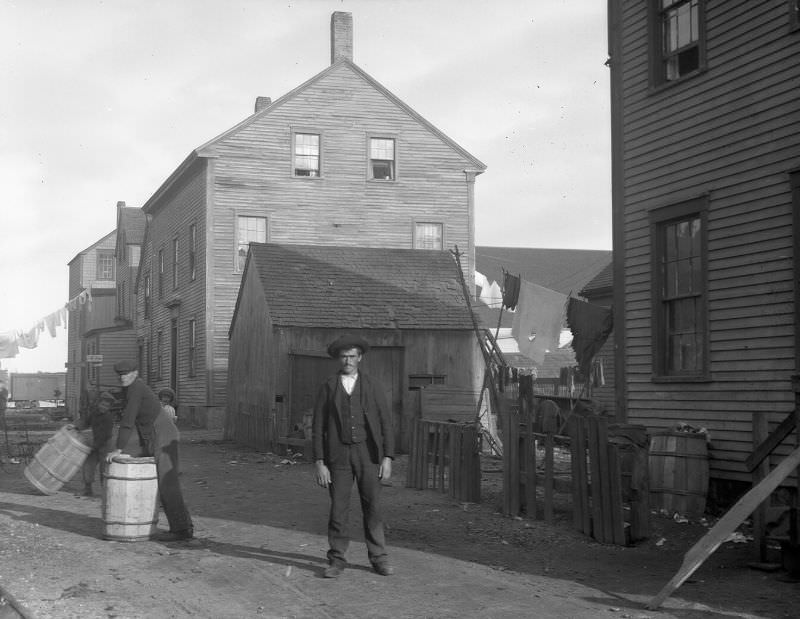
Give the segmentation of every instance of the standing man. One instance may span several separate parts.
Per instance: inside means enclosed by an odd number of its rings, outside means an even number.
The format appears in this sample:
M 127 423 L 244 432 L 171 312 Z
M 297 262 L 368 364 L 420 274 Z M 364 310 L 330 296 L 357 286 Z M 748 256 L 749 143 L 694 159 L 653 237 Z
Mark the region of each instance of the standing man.
M 363 338 L 351 335 L 344 335 L 329 345 L 327 351 L 330 356 L 339 360 L 340 370 L 321 385 L 315 403 L 312 424 L 312 439 L 317 483 L 329 491 L 331 502 L 328 524 L 328 565 L 324 572 L 325 578 L 337 578 L 346 566 L 345 554 L 349 545 L 348 525 L 351 490 L 355 479 L 359 492 L 363 521 L 363 528 L 369 559 L 376 573 L 386 576 L 394 573 L 387 556 L 380 504 L 381 480 L 389 480 L 394 456 L 394 442 L 392 416 L 382 387 L 358 369 L 362 357 L 370 348 Z
M 104 481 L 107 464 L 106 459 L 108 454 L 113 448 L 113 436 L 114 420 L 110 409 L 116 399 L 108 391 L 102 391 L 87 415 L 81 418 L 75 426 L 76 430 L 81 431 L 91 427 L 92 437 L 91 450 L 83 465 L 82 470 L 84 485 L 84 496 L 90 497 L 94 495 L 92 487 L 96 469 L 100 464 L 100 482 L 102 487 Z
M 178 450 L 179 434 L 177 428 L 164 411 L 157 396 L 138 375 L 137 365 L 129 361 L 120 361 L 114 367 L 126 392 L 126 405 L 121 418 L 116 445 L 117 449 L 108 455 L 108 461 L 121 454 L 135 428 L 138 433 L 143 456 L 154 456 L 157 470 L 159 496 L 169 524 L 169 532 L 164 533 L 158 538 L 162 541 L 175 541 L 188 540 L 193 537 L 193 524 L 183 499 L 179 478 L 179 457 Z

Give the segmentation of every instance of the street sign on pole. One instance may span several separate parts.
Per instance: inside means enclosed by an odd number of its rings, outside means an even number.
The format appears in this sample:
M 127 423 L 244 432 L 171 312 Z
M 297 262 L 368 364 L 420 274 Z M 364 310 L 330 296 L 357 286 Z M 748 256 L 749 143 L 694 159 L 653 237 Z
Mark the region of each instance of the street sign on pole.
M 88 363 L 97 364 L 102 364 L 103 360 L 103 355 L 101 354 L 95 354 L 93 355 L 86 355 L 86 360 Z

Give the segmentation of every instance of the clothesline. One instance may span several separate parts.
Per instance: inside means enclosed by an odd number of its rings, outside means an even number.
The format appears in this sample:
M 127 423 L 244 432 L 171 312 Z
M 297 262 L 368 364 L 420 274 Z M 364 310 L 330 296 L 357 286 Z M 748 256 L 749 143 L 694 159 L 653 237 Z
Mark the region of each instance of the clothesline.
M 18 356 L 20 348 L 34 349 L 38 346 L 39 336 L 46 329 L 51 337 L 55 338 L 59 327 L 66 329 L 67 325 L 68 311 L 76 311 L 79 307 L 86 306 L 88 311 L 92 311 L 92 298 L 90 290 L 86 289 L 68 301 L 61 307 L 37 321 L 30 329 L 0 332 L 0 358 L 12 358 Z

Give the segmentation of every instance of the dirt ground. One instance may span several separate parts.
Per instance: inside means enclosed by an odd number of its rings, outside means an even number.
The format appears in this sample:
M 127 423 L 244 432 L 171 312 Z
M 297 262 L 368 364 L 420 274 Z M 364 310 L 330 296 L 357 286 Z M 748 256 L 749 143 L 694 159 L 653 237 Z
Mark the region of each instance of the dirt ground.
M 47 617 L 515 617 L 519 616 L 652 618 L 661 617 L 800 617 L 800 584 L 784 571 L 760 571 L 747 566 L 756 556 L 745 527 L 737 542 L 725 542 L 658 611 L 647 611 L 644 604 L 676 574 L 685 553 L 714 523 L 682 523 L 653 513 L 651 538 L 630 547 L 601 545 L 572 529 L 569 511 L 557 511 L 555 524 L 500 515 L 502 473 L 499 460 L 484 459 L 481 504 L 463 504 L 437 492 L 405 488 L 406 457 L 396 459 L 393 478 L 383 494 L 388 541 L 397 575 L 382 579 L 371 572 L 357 534 L 349 558 L 353 567 L 334 585 L 320 577 L 324 565 L 327 494 L 313 483 L 311 464 L 280 455 L 257 452 L 223 440 L 218 432 L 184 431 L 181 444 L 183 489 L 195 520 L 198 539 L 186 544 L 104 542 L 99 498 L 80 498 L 81 483 L 76 477 L 53 496 L 40 496 L 23 477 L 24 462 L 5 461 L 0 468 L 0 594 L 0 618 L 24 616 Z M 12 601 L 23 611 L 14 615 Z

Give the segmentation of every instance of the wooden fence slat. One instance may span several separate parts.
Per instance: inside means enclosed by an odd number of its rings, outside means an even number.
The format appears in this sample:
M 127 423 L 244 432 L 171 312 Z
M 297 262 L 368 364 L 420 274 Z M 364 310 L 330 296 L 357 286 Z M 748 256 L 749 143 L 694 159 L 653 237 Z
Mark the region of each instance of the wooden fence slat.
M 589 455 L 589 480 L 592 521 L 591 534 L 595 539 L 601 543 L 605 541 L 604 535 L 602 501 L 601 495 L 602 491 L 600 480 L 601 475 L 598 448 L 598 428 L 597 424 L 593 418 L 589 417 L 587 425 L 588 432 L 587 433 L 588 438 L 587 443 Z
M 597 423 L 597 450 L 599 458 L 600 470 L 600 494 L 602 503 L 603 521 L 603 533 L 604 543 L 613 543 L 613 529 L 611 495 L 610 481 L 611 475 L 609 465 L 607 445 L 608 444 L 607 423 L 604 417 L 592 417 L 593 421 Z
M 621 470 L 619 454 L 617 446 L 611 443 L 606 443 L 609 474 L 609 495 L 610 501 L 612 537 L 614 544 L 621 545 L 625 545 L 625 534 L 621 479 Z
M 526 512 L 529 518 L 537 519 L 538 515 L 537 500 L 537 463 L 536 440 L 533 429 L 533 414 L 527 415 L 527 427 L 525 453 L 525 500 Z
M 545 471 L 544 494 L 544 519 L 548 524 L 552 524 L 554 520 L 554 507 L 553 503 L 554 499 L 554 435 L 549 433 L 545 437 Z

